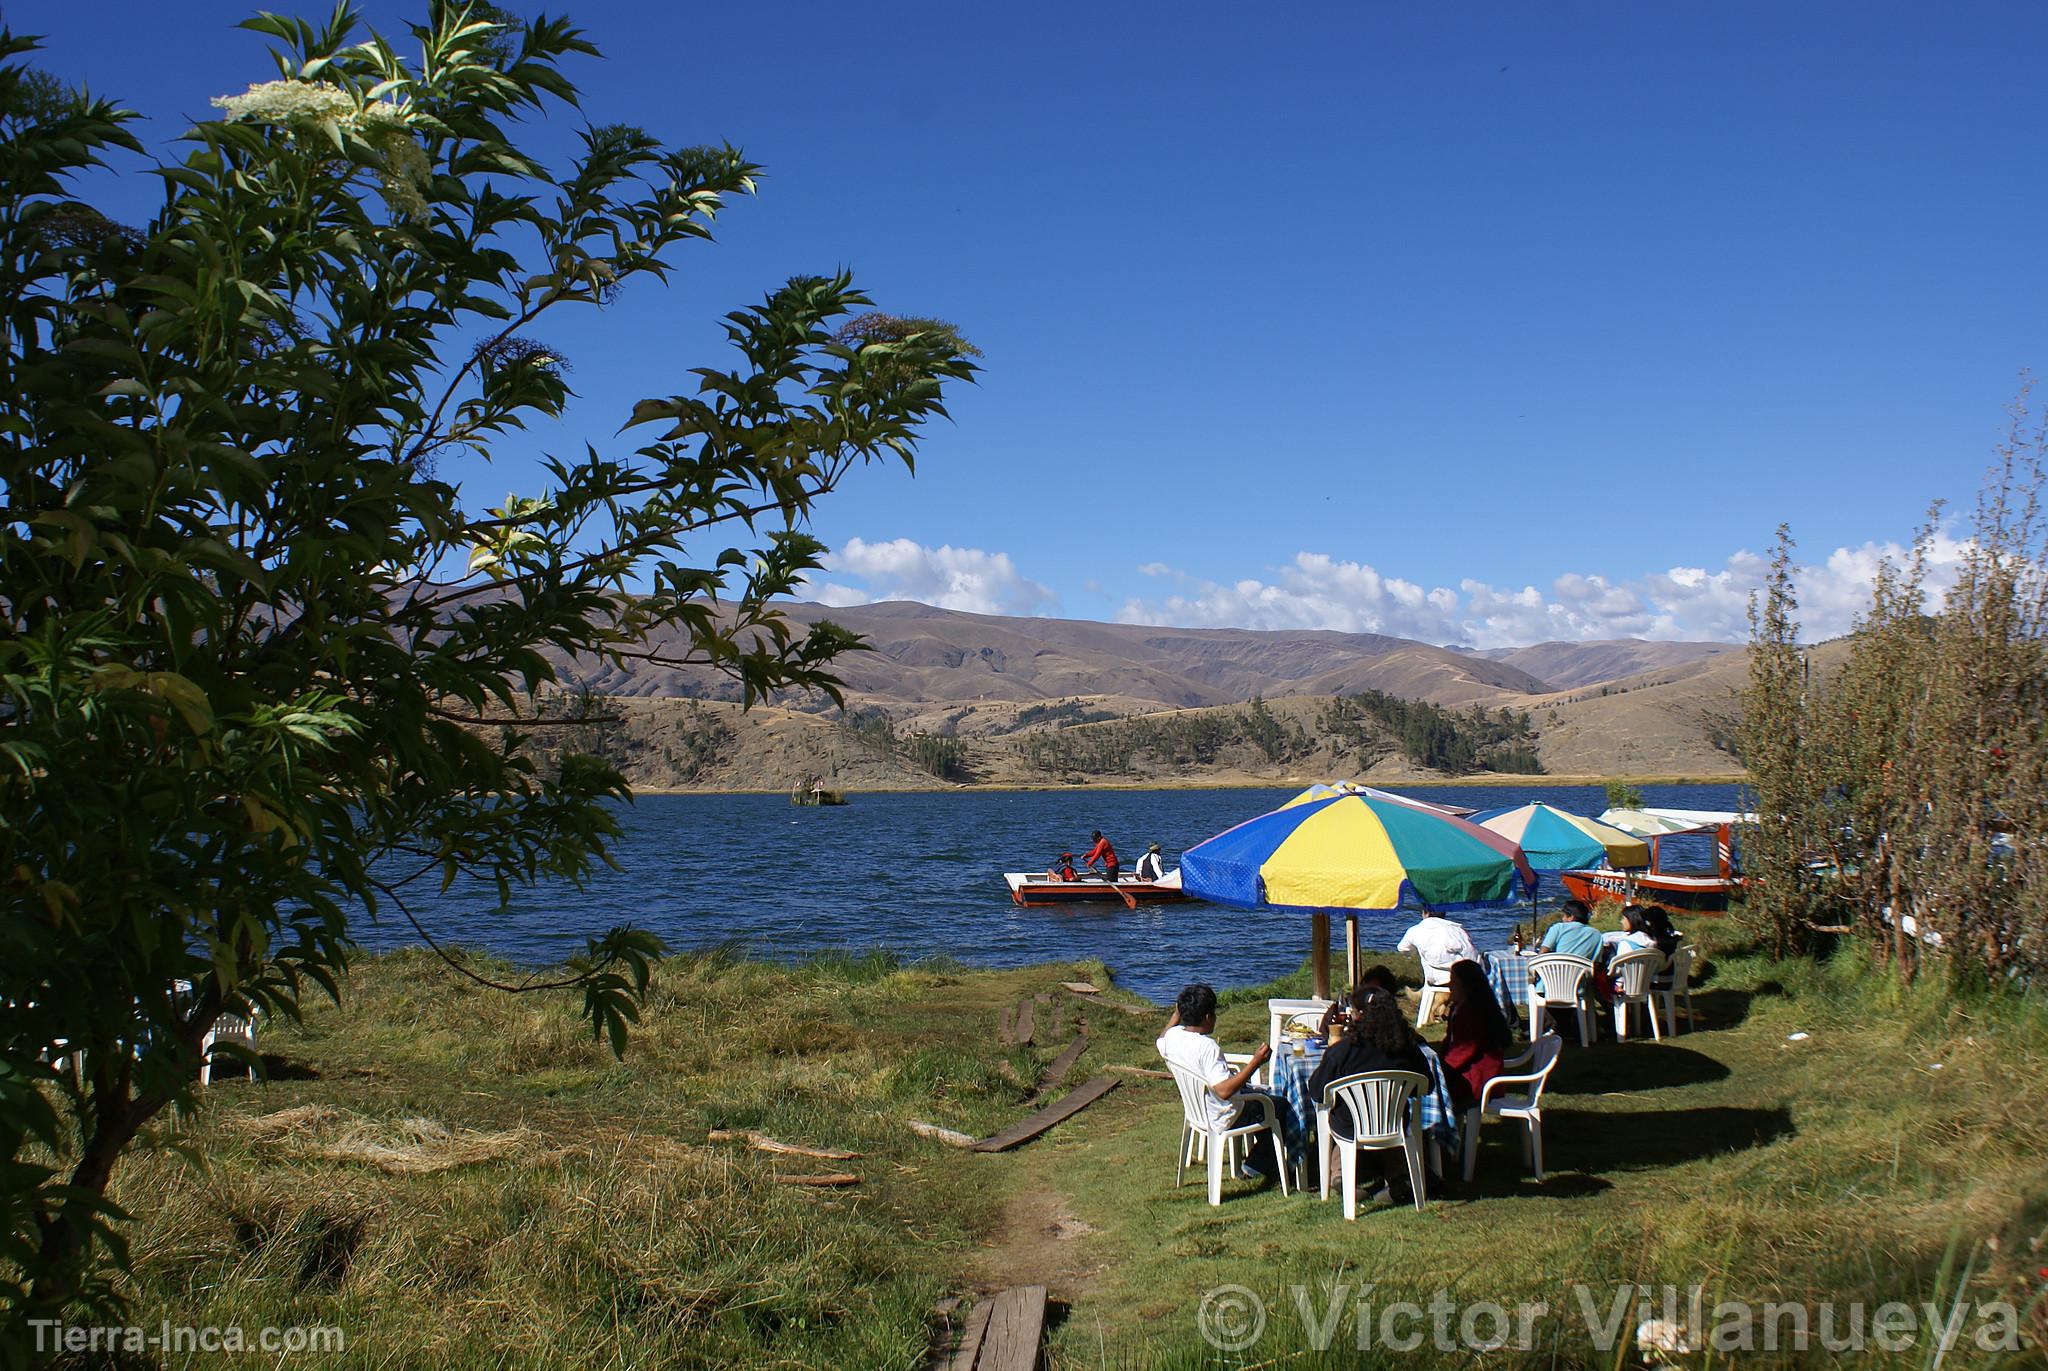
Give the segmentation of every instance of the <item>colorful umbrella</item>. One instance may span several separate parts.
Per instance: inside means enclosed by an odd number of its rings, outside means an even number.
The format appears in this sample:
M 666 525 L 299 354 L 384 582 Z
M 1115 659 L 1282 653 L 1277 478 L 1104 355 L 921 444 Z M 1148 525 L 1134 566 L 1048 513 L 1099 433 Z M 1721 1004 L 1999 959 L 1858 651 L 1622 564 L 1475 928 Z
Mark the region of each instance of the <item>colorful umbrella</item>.
M 1195 896 L 1241 907 L 1263 907 L 1318 912 L 1330 910 L 1394 911 L 1406 897 L 1436 910 L 1507 906 L 1535 884 L 1535 873 L 1512 841 L 1469 822 L 1393 796 L 1348 792 L 1291 803 L 1184 850 L 1181 860 L 1182 887 Z
M 1600 814 L 1598 822 L 1640 837 L 1648 837 L 1674 833 L 1692 833 L 1706 831 L 1701 824 L 1679 820 L 1638 809 L 1611 808 Z
M 1420 800 L 1367 786 L 1355 781 L 1341 781 L 1328 783 L 1316 783 L 1281 807 L 1287 808 L 1317 800 L 1348 794 L 1355 794 L 1390 800 L 1426 810 L 1458 817 L 1469 817 L 1476 813 L 1476 809 Z
M 1541 803 L 1536 802 L 1479 817 L 1478 824 L 1515 842 L 1538 872 L 1556 872 L 1606 864 L 1616 868 L 1646 867 L 1650 859 L 1649 845 L 1640 838 L 1621 829 Z

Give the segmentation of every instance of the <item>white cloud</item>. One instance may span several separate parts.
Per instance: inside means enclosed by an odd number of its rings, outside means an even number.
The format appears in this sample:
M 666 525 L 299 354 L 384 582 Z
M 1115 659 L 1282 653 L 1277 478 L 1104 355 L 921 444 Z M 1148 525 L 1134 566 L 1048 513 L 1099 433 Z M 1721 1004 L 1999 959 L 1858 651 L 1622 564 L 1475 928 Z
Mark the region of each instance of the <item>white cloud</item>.
M 854 537 L 824 559 L 826 572 L 862 583 L 855 587 L 839 580 L 811 582 L 805 594 L 820 603 L 837 607 L 888 600 L 912 600 L 938 607 L 978 613 L 1023 615 L 1047 611 L 1057 600 L 1050 589 L 1019 574 L 1007 553 L 946 545 L 933 549 L 906 538 L 874 542 Z
M 1541 641 L 1620 638 L 1741 640 L 1746 637 L 1748 601 L 1768 573 L 1768 558 L 1746 549 L 1735 552 L 1718 568 L 1677 566 L 1616 583 L 1594 574 L 1565 572 L 1541 590 L 1535 584 L 1506 588 L 1467 578 L 1457 588 L 1429 587 L 1385 574 L 1370 565 L 1303 551 L 1270 580 L 1246 579 L 1224 584 L 1200 580 L 1156 563 L 1139 569 L 1178 588 L 1163 599 L 1130 598 L 1117 613 L 1119 621 L 1201 627 L 1289 628 L 1368 632 L 1481 647 L 1518 646 Z M 1812 641 L 1840 635 L 1868 608 L 1871 585 L 1881 559 L 1902 560 L 1907 550 L 1895 543 L 1869 542 L 1855 548 L 1837 548 L 1822 561 L 1795 568 L 1803 638 Z M 1966 544 L 1942 533 L 1929 546 L 1929 589 L 1936 596 L 1950 584 Z

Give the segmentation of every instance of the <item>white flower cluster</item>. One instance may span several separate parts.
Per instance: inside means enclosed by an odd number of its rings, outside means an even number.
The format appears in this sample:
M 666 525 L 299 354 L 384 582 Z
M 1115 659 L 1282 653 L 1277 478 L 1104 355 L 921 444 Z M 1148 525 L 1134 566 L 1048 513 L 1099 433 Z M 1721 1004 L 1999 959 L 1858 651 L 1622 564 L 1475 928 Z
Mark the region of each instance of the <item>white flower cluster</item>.
M 404 219 L 425 220 L 429 209 L 422 191 L 433 171 L 425 151 L 411 133 L 405 108 L 382 101 L 359 105 L 349 92 L 337 86 L 311 81 L 281 80 L 252 85 L 243 95 L 216 97 L 211 103 L 225 112 L 227 119 L 297 130 L 317 131 L 332 127 L 344 128 L 372 142 L 382 156 L 381 190 L 391 211 Z
M 212 104 L 225 111 L 228 119 L 281 126 L 315 125 L 352 119 L 357 115 L 356 103 L 349 93 L 337 87 L 319 83 L 291 80 L 279 80 L 252 85 L 243 95 L 215 97 Z

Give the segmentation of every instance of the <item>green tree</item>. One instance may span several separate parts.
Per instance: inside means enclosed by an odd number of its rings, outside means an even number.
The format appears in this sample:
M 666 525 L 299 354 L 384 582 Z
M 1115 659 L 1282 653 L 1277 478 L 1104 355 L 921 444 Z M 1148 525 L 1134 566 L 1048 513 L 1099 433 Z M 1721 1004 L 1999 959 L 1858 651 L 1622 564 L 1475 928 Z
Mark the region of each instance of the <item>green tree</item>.
M 798 277 L 724 319 L 735 360 L 692 368 L 628 416 L 642 438 L 549 460 L 545 485 L 482 511 L 457 482 L 529 422 L 560 416 L 571 395 L 564 358 L 535 333 L 561 311 L 600 308 L 638 277 L 663 278 L 758 169 L 730 146 L 667 148 L 636 127 L 590 125 L 565 168 L 547 169 L 514 140 L 516 122 L 577 100 L 563 61 L 596 49 L 565 20 L 496 24 L 484 10 L 436 0 L 410 34 L 411 63 L 343 5 L 325 26 L 265 15 L 246 25 L 276 40 L 279 78 L 216 101 L 223 115 L 188 132 L 184 160 L 157 168 L 167 196 L 150 224 L 124 230 L 72 197 L 74 174 L 136 141 L 113 105 L 52 94 L 23 60 L 32 42 L 0 36 L 0 594 L 0 873 L 8 903 L 0 928 L 1 1297 L 17 1317 L 76 1297 L 120 1231 L 103 1194 L 123 1148 L 166 1107 L 187 1104 L 203 1038 L 222 1012 L 293 1016 L 310 987 L 334 995 L 361 912 L 406 918 L 410 882 L 576 880 L 604 855 L 624 781 L 604 760 L 571 752 L 537 767 L 524 702 L 568 660 L 711 664 L 736 680 L 746 703 L 773 689 L 837 690 L 831 663 L 859 640 L 828 622 L 799 635 L 776 607 L 824 551 L 805 530 L 812 505 L 864 462 L 912 460 L 921 427 L 973 368 L 950 327 L 848 326 L 869 303 L 846 276 Z M 580 993 L 593 1029 L 620 1051 L 660 945 L 643 931 L 602 934 L 550 985 Z
M 1742 752 L 1755 796 L 1756 823 L 1744 831 L 1745 866 L 1749 877 L 1742 911 L 1746 922 L 1782 956 L 1804 944 L 1815 876 L 1805 860 L 1820 817 L 1814 755 L 1807 749 L 1812 735 L 1807 659 L 1798 642 L 1797 597 L 1792 561 L 1793 541 L 1788 526 L 1780 524 L 1763 594 L 1751 596 L 1750 680 L 1744 696 Z
M 1640 808 L 1644 803 L 1643 797 L 1638 789 L 1626 781 L 1618 779 L 1606 781 L 1605 789 L 1606 801 L 1609 808 Z

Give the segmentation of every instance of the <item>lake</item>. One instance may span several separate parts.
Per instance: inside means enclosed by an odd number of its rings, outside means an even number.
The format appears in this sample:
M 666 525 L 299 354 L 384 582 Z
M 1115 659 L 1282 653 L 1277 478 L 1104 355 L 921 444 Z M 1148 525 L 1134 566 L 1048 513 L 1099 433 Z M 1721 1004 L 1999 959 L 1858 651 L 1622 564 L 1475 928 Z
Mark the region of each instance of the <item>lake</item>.
M 435 940 L 488 949 L 525 964 L 552 964 L 583 948 L 585 937 L 622 922 L 652 929 L 679 951 L 735 940 L 756 955 L 791 959 L 824 948 L 886 948 L 911 958 L 940 955 L 987 967 L 1097 957 L 1113 969 L 1117 984 L 1163 1002 L 1193 979 L 1224 987 L 1264 982 L 1299 966 L 1308 953 L 1309 920 L 1301 915 L 1241 911 L 1193 902 L 1130 910 L 1118 904 L 1070 909 L 1025 909 L 1012 904 L 1001 872 L 1044 869 L 1060 851 L 1084 852 L 1095 827 L 1111 837 L 1128 871 L 1149 842 L 1161 842 L 1169 870 L 1182 849 L 1278 805 L 1300 787 L 1217 790 L 975 791 L 855 794 L 844 808 L 793 808 L 784 795 L 649 795 L 622 809 L 623 836 L 613 850 L 621 871 L 600 868 L 584 889 L 555 885 L 514 891 L 510 906 L 497 909 L 494 889 L 462 881 L 445 893 L 417 888 L 406 893 L 414 914 Z M 1409 794 L 1444 803 L 1493 808 L 1539 800 L 1592 816 L 1607 806 L 1601 786 L 1420 787 Z M 1648 806 L 1737 809 L 1735 785 L 1641 786 Z M 1482 948 L 1500 946 L 1527 910 L 1458 915 Z M 365 946 L 384 949 L 417 940 L 394 910 L 376 924 L 358 922 Z M 1370 949 L 1392 949 L 1411 916 L 1362 915 L 1361 940 Z M 1342 957 L 1342 920 L 1333 920 L 1337 957 Z

